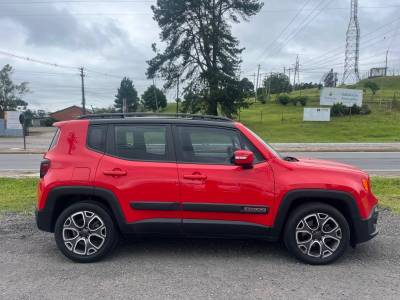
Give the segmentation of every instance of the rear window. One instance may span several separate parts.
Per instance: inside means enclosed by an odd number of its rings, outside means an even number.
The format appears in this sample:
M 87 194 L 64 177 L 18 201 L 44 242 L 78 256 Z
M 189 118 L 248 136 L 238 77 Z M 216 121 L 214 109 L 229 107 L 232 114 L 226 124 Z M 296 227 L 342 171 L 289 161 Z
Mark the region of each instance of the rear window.
M 87 143 L 88 147 L 94 150 L 101 152 L 105 152 L 106 139 L 106 135 L 107 127 L 105 126 L 90 126 L 88 132 L 88 138 Z
M 57 145 L 59 138 L 60 134 L 60 130 L 58 127 L 57 130 L 51 142 L 48 150 L 50 151 L 51 150 Z
M 164 126 L 132 126 L 123 125 L 119 126 L 115 126 L 115 155 L 123 159 L 143 161 L 170 161 L 170 153 L 167 142 L 167 128 Z

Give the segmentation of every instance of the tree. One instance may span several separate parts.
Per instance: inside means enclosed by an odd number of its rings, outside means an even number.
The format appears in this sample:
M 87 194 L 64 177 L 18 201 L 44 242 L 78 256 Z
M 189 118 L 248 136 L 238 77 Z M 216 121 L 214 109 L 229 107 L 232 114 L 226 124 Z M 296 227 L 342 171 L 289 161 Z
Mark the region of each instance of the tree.
M 9 111 L 16 110 L 17 106 L 22 106 L 27 107 L 28 103 L 22 100 L 22 96 L 30 91 L 27 86 L 28 84 L 27 82 L 23 82 L 19 84 L 15 84 L 11 79 L 11 76 L 13 72 L 13 68 L 7 63 L 0 71 L 0 117 L 2 117 L 5 111 Z
M 153 43 L 153 49 L 156 55 L 148 62 L 147 77 L 152 78 L 159 73 L 165 82 L 164 88 L 168 89 L 175 85 L 178 80 L 185 82 L 188 90 L 198 90 L 207 91 L 207 95 L 204 99 L 207 114 L 218 115 L 218 103 L 223 111 L 229 111 L 238 107 L 237 98 L 229 100 L 221 98 L 221 91 L 225 89 L 227 82 L 232 82 L 236 76 L 241 60 L 239 56 L 244 49 L 239 47 L 239 42 L 231 33 L 231 23 L 240 23 L 241 20 L 246 21 L 252 16 L 258 13 L 264 4 L 257 0 L 158 0 L 156 5 L 152 6 L 154 18 L 161 29 L 160 40 L 166 44 L 165 50 L 161 53 Z M 240 99 L 239 103 L 243 103 Z
M 196 93 L 190 90 L 184 94 L 184 99 L 181 103 L 180 112 L 185 113 L 195 114 L 200 112 L 204 110 L 204 97 L 200 93 Z
M 153 85 L 151 85 L 143 94 L 141 98 L 141 101 L 146 110 L 151 110 L 154 112 L 166 107 L 167 105 L 167 100 L 165 94 L 159 89 Z
M 123 109 L 123 99 L 126 98 L 127 112 L 134 112 L 136 111 L 138 107 L 139 99 L 138 94 L 133 84 L 132 80 L 126 77 L 125 76 L 122 80 L 118 89 L 118 93 L 115 97 L 114 104 L 115 108 L 121 111 L 122 113 Z
M 377 94 L 376 93 L 380 88 L 379 86 L 376 82 L 368 80 L 364 84 L 364 88 L 370 89 L 373 95 Z
M 269 94 L 273 94 L 290 92 L 292 88 L 290 82 L 289 77 L 286 75 L 282 73 L 274 73 L 264 80 L 264 86 L 269 92 Z
M 240 82 L 241 88 L 243 92 L 245 97 L 250 97 L 254 96 L 254 85 L 248 78 L 244 77 Z

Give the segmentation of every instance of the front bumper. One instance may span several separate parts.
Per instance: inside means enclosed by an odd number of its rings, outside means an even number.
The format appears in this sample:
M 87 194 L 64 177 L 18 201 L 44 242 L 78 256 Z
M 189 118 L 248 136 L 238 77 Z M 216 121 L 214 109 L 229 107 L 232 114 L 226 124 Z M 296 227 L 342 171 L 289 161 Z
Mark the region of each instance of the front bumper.
M 354 235 L 353 243 L 356 244 L 362 243 L 367 241 L 371 239 L 376 236 L 379 232 L 377 224 L 378 218 L 378 209 L 376 205 L 372 210 L 370 216 L 366 219 L 357 221 L 358 224 L 354 224 Z

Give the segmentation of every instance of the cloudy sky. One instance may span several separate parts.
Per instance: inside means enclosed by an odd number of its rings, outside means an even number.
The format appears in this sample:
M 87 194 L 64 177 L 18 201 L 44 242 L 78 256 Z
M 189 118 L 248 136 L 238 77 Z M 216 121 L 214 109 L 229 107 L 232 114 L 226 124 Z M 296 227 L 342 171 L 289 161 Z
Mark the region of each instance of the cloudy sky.
M 88 106 L 103 107 L 111 105 L 122 76 L 131 77 L 140 95 L 151 82 L 145 78 L 146 61 L 152 57 L 151 44 L 158 41 L 159 29 L 152 17 L 151 6 L 156 0 L 0 0 L 0 67 L 8 63 L 16 69 L 13 78 L 16 82 L 28 81 L 32 92 L 25 97 L 30 108 L 54 111 L 69 105 L 80 105 L 81 95 L 78 68 L 82 66 L 86 68 L 86 95 Z M 350 0 L 266 0 L 262 11 L 248 21 L 233 26 L 233 32 L 245 48 L 241 75 L 253 79 L 252 75 L 257 71 L 257 65 L 261 64 L 261 74 L 280 71 L 293 66 L 298 54 L 300 61 L 300 80 L 319 82 L 323 74 L 332 67 L 339 73 L 343 72 L 345 35 L 348 23 Z M 362 76 L 372 67 L 384 66 L 385 52 L 389 49 L 389 66 L 392 71 L 400 72 L 400 0 L 359 0 L 359 18 L 361 33 L 360 67 Z M 41 64 L 11 56 L 11 54 L 57 64 L 57 66 Z M 175 91 L 168 91 L 169 98 L 173 100 Z

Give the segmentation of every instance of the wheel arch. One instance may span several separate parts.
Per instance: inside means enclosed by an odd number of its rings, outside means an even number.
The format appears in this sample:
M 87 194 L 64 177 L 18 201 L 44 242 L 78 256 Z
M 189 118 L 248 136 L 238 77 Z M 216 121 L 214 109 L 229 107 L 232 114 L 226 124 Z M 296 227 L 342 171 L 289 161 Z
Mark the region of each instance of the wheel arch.
M 360 220 L 360 216 L 358 208 L 354 198 L 351 194 L 341 191 L 308 189 L 306 190 L 299 190 L 289 191 L 283 198 L 279 207 L 277 216 L 275 220 L 274 226 L 277 237 L 281 237 L 283 230 L 290 215 L 296 208 L 306 203 L 314 202 L 318 202 L 331 205 L 341 212 L 349 224 L 350 230 L 350 236 L 352 245 L 354 245 L 357 238 L 357 229 Z
M 41 211 L 36 212 L 42 216 L 38 218 L 37 217 L 39 229 L 50 232 L 54 232 L 54 227 L 58 217 L 66 208 L 75 203 L 90 200 L 90 202 L 99 204 L 109 212 L 111 217 L 120 230 L 124 229 L 125 219 L 116 197 L 113 192 L 105 189 L 89 186 L 64 186 L 53 188 L 49 193 L 45 207 Z

